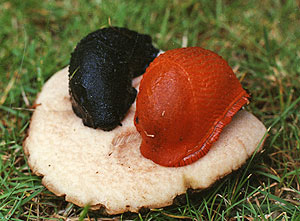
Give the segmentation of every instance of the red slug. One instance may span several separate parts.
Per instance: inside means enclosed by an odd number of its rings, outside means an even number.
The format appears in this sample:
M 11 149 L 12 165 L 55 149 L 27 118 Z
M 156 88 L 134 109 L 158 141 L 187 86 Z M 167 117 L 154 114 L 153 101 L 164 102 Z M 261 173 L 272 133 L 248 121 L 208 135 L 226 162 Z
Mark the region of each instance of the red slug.
M 161 55 L 154 60 L 147 69 L 141 82 L 136 102 L 135 125 L 142 138 L 140 149 L 142 155 L 160 165 L 170 167 L 177 167 L 187 165 L 196 161 L 207 153 L 213 144 L 218 138 L 223 128 L 230 123 L 231 119 L 243 105 L 249 102 L 248 100 L 249 96 L 243 88 L 230 67 L 227 62 L 214 52 L 198 47 L 190 47 L 170 50 Z

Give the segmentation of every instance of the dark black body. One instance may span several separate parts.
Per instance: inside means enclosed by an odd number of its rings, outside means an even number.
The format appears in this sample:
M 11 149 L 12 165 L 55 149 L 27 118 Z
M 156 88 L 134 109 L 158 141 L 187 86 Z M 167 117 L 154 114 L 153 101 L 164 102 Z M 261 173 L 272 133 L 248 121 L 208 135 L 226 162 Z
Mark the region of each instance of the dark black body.
M 151 36 L 143 35 L 125 28 L 110 27 L 98 30 L 88 35 L 79 42 L 71 56 L 69 71 L 69 88 L 73 109 L 76 114 L 83 119 L 84 125 L 94 128 L 99 128 L 108 131 L 113 129 L 118 126 L 135 99 L 137 92 L 132 86 L 132 78 L 136 77 L 144 73 L 146 68 L 149 64 L 158 54 L 158 50 L 152 46 Z

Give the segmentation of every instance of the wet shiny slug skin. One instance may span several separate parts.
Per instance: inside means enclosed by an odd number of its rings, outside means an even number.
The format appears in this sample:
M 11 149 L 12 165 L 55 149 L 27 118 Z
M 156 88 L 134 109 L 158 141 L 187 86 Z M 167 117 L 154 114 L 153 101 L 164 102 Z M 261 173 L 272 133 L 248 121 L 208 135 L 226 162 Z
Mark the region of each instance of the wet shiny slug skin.
M 191 164 L 206 154 L 212 145 L 218 138 L 223 128 L 228 124 L 235 113 L 244 105 L 248 102 L 249 95 L 242 87 L 239 81 L 226 61 L 214 52 L 198 47 L 169 50 L 155 59 L 147 69 L 142 79 L 137 98 L 137 107 L 135 117 L 135 125 L 143 140 L 140 149 L 143 156 L 163 166 L 176 167 Z

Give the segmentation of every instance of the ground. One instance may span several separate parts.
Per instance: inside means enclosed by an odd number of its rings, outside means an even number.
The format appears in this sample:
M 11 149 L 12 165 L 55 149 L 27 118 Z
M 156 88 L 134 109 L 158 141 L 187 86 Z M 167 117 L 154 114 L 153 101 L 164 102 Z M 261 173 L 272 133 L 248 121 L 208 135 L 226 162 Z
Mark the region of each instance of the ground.
M 0 9 L 0 129 L 0 220 L 38 220 L 49 219 L 65 220 L 104 219 L 169 220 L 177 219 L 198 220 L 255 220 L 259 219 L 284 220 L 300 220 L 300 56 L 300 2 L 296 0 L 279 0 L 269 1 L 248 0 L 227 1 L 223 0 L 151 1 L 96 0 L 87 2 L 82 0 L 40 1 L 31 0 L 23 1 L 14 0 L 10 1 L 0 0 Z M 57 197 L 42 186 L 40 177 L 33 175 L 26 162 L 22 146 L 34 107 L 34 101 L 43 84 L 52 74 L 68 65 L 71 53 L 78 41 L 90 32 L 110 25 L 126 27 L 133 30 L 151 35 L 157 48 L 165 50 L 186 46 L 200 46 L 216 52 L 229 62 L 243 86 L 251 95 L 251 103 L 245 108 L 256 115 L 269 129 L 268 137 L 263 147 L 263 151 L 247 162 L 242 168 L 219 181 L 211 188 L 205 191 L 193 193 L 191 191 L 177 199 L 172 207 L 143 211 L 139 214 L 122 214 L 111 217 L 65 202 L 63 198 Z

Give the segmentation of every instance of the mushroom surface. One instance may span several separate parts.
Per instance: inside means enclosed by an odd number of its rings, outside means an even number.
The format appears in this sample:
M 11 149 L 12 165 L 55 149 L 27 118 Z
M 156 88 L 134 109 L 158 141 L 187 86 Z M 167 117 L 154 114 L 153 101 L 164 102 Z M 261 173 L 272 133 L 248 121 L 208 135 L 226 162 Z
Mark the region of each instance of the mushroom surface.
M 90 205 L 90 209 L 97 209 L 104 208 L 107 213 L 116 214 L 128 211 L 137 212 L 142 208 L 156 208 L 171 205 L 176 196 L 185 193 L 188 188 L 197 189 L 203 189 L 207 188 L 220 178 L 239 168 L 262 145 L 266 129 L 262 123 L 249 112 L 241 111 L 233 117 L 232 121 L 221 133 L 219 140 L 215 142 L 207 154 L 194 163 L 183 167 L 163 167 L 142 156 L 139 150 L 142 138 L 136 130 L 133 122 L 135 110 L 135 105 L 133 104 L 122 122 L 123 126 L 108 132 L 101 130 L 97 130 L 84 126 L 81 120 L 73 113 L 68 90 L 68 72 L 66 67 L 54 75 L 46 82 L 36 101 L 38 105 L 33 114 L 28 132 L 28 136 L 23 144 L 25 154 L 28 158 L 28 163 L 33 173 L 43 177 L 42 182 L 48 189 L 57 195 L 65 197 L 67 201 L 74 203 L 79 206 Z M 134 79 L 135 86 L 138 90 L 138 80 Z

